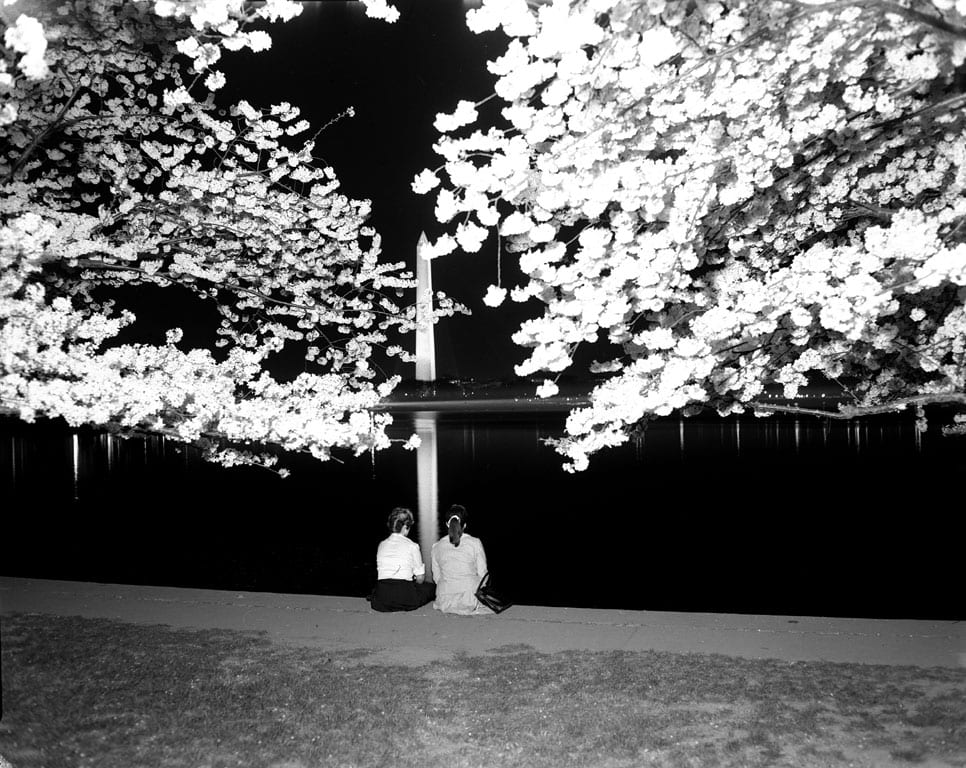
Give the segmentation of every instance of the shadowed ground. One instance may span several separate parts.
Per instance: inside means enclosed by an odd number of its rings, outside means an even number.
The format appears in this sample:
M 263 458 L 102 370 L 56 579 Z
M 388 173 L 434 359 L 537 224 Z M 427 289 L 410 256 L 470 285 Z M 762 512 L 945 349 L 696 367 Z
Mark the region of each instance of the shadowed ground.
M 966 668 L 929 661 L 945 636 L 947 659 L 963 649 L 961 624 L 927 627 L 921 622 L 855 622 L 783 617 L 718 617 L 622 612 L 515 607 L 500 616 L 481 619 L 441 616 L 427 609 L 403 616 L 368 613 L 351 599 L 2 579 L 4 719 L 0 725 L 0 753 L 14 766 L 406 766 L 706 766 L 952 766 L 966 763 Z M 893 664 L 789 659 L 781 655 L 860 648 L 890 646 Z M 642 636 L 655 646 L 663 628 L 665 645 L 678 644 L 676 650 L 643 647 Z M 742 638 L 746 655 L 720 651 Z M 506 642 L 522 628 L 528 629 L 530 642 Z M 927 655 L 914 661 L 915 629 Z M 689 650 L 687 639 L 703 640 L 708 652 Z M 429 642 L 418 653 L 417 628 Z M 785 644 L 781 621 L 797 643 Z M 809 637 L 821 641 L 809 652 Z

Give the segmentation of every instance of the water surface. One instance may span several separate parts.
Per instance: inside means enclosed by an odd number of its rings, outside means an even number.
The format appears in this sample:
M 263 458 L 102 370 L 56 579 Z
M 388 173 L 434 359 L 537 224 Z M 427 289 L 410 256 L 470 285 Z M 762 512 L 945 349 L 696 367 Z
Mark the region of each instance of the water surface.
M 433 503 L 441 516 L 452 502 L 466 505 L 471 513 L 470 531 L 484 540 L 495 580 L 520 603 L 661 610 L 962 619 L 961 540 L 953 530 L 962 515 L 966 441 L 916 430 L 911 414 L 850 423 L 771 417 L 666 419 L 651 425 L 644 439 L 596 456 L 585 473 L 563 473 L 560 457 L 540 441 L 562 433 L 564 414 L 554 413 L 398 414 L 393 433 L 408 437 L 419 417 L 421 434 L 434 431 L 436 483 L 425 483 L 427 457 L 397 449 L 324 465 L 301 455 L 285 458 L 294 475 L 284 480 L 263 469 L 213 467 L 174 443 L 157 438 L 121 440 L 91 431 L 0 421 L 0 488 L 4 502 L 4 575 L 321 594 L 365 595 L 374 579 L 374 553 L 389 509 L 397 504 L 425 510 L 412 537 L 426 548 L 440 533 L 440 523 L 425 511 Z M 419 462 L 423 464 L 423 487 L 416 481 Z

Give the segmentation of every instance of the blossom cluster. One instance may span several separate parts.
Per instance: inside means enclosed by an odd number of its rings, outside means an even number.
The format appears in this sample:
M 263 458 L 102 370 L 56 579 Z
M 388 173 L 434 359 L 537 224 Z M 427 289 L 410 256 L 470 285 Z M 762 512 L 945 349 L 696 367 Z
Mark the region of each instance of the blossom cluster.
M 508 291 L 513 300 L 543 302 L 544 315 L 524 322 L 513 339 L 530 351 L 518 374 L 569 369 L 582 344 L 607 361 L 592 368 L 604 381 L 592 394 L 591 405 L 573 412 L 558 447 L 572 469 L 583 469 L 593 451 L 623 442 L 633 430 L 653 417 L 709 406 L 724 414 L 755 407 L 765 386 L 780 384 L 789 398 L 814 378 L 848 381 L 858 407 L 965 391 L 963 355 L 966 249 L 966 124 L 957 73 L 966 57 L 964 4 L 938 0 L 922 9 L 886 2 L 836 3 L 658 0 L 559 0 L 537 5 L 520 0 L 485 0 L 466 17 L 474 33 L 500 29 L 508 39 L 504 53 L 488 63 L 505 122 L 483 126 L 467 101 L 436 120 L 441 167 L 418 174 L 413 191 L 435 195 L 437 220 L 449 226 L 429 251 L 475 253 L 490 232 L 506 241 L 505 251 L 516 253 L 527 282 Z M 504 298 L 492 285 L 484 301 L 494 307 Z
M 3 35 L 3 45 L 7 55 L 11 59 L 0 58 L 0 126 L 8 125 L 17 119 L 18 108 L 16 103 L 9 100 L 7 94 L 13 88 L 16 69 L 28 80 L 38 80 L 47 76 L 49 69 L 45 56 L 47 45 L 47 41 L 42 24 L 36 18 L 20 13 L 12 25 L 7 25 Z M 14 73 L 9 69 L 15 65 Z
M 300 8 L 287 0 L 253 3 L 228 0 L 134 3 L 117 0 L 77 0 L 64 15 L 54 10 L 37 21 L 47 36 L 43 55 L 50 72 L 38 82 L 22 77 L 5 82 L 19 115 L 0 128 L 0 407 L 30 421 L 40 415 L 127 431 L 151 431 L 200 445 L 212 461 L 272 466 L 275 459 L 258 446 L 269 444 L 327 459 L 333 450 L 366 451 L 386 447 L 389 418 L 371 410 L 399 381 L 380 374 L 374 359 L 381 354 L 409 358 L 399 340 L 416 326 L 415 301 L 399 302 L 416 284 L 402 264 L 383 261 L 379 234 L 366 224 L 371 203 L 342 195 L 334 169 L 316 161 L 314 140 L 300 139 L 310 127 L 298 108 L 285 102 L 264 108 L 242 101 L 226 108 L 196 91 L 224 83 L 220 72 L 200 76 L 244 35 L 249 47 L 264 49 L 267 32 L 244 32 L 244 24 L 291 18 Z M 151 286 L 207 303 L 218 318 L 209 347 L 191 348 L 179 328 L 170 328 L 163 343 L 122 343 L 118 336 L 143 337 L 136 315 L 122 306 L 119 289 L 134 285 Z M 283 378 L 274 373 L 277 359 L 301 356 L 304 374 Z M 463 309 L 442 295 L 436 301 L 434 320 Z

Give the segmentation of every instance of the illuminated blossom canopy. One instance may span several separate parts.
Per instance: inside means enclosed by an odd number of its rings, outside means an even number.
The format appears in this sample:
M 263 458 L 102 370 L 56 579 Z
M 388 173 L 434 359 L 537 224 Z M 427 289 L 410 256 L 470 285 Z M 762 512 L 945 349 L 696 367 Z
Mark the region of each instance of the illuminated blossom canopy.
M 395 303 L 415 283 L 400 264 L 379 263 L 380 237 L 365 224 L 370 204 L 342 196 L 334 170 L 315 165 L 310 127 L 294 106 L 215 105 L 226 76 L 217 68 L 224 53 L 247 47 L 257 52 L 272 45 L 264 23 L 294 18 L 302 8 L 294 2 L 76 0 L 30 6 L 17 16 L 15 3 L 3 3 L 3 58 L 0 62 L 0 409 L 30 421 L 39 416 L 62 416 L 70 425 L 103 425 L 122 432 L 154 432 L 205 447 L 208 457 L 227 465 L 243 462 L 271 466 L 277 461 L 258 446 L 273 445 L 326 459 L 337 447 L 359 452 L 389 445 L 385 429 L 391 417 L 370 410 L 398 381 L 377 375 L 372 359 L 376 351 L 407 357 L 390 335 L 414 330 L 415 306 Z M 137 343 L 135 316 L 122 301 L 138 286 L 162 288 L 169 294 L 169 328 L 164 343 Z M 182 301 L 206 302 L 215 318 L 210 347 L 187 348 L 179 321 Z M 303 372 L 287 381 L 272 376 L 273 364 L 287 355 Z M 394 10 L 384 2 L 371 2 L 371 14 L 392 20 Z M 461 309 L 443 298 L 438 304 L 438 317 Z
M 466 17 L 475 33 L 500 29 L 509 40 L 504 54 L 488 64 L 502 110 L 481 127 L 483 103 L 460 102 L 453 113 L 436 117 L 442 166 L 419 173 L 413 191 L 435 195 L 437 218 L 450 228 L 433 247 L 436 254 L 479 251 L 486 234 L 497 231 L 529 280 L 508 292 L 515 302 L 534 298 L 545 304 L 542 316 L 524 322 L 513 339 L 531 351 L 516 373 L 561 372 L 572 366 L 581 346 L 598 358 L 590 368 L 603 377 L 588 405 L 569 414 L 566 437 L 555 444 L 572 469 L 583 469 L 593 451 L 621 443 L 653 417 L 711 407 L 722 413 L 777 410 L 759 400 L 766 385 L 779 384 L 790 399 L 811 380 L 839 381 L 850 400 L 835 417 L 917 407 L 941 402 L 966 411 L 966 2 L 962 0 L 844 0 L 837 2 L 713 0 L 485 0 Z M 491 286 L 486 303 L 499 305 L 505 293 Z M 953 414 L 950 432 L 964 431 L 964 416 Z M 550 396 L 557 390 L 549 380 L 538 393 Z

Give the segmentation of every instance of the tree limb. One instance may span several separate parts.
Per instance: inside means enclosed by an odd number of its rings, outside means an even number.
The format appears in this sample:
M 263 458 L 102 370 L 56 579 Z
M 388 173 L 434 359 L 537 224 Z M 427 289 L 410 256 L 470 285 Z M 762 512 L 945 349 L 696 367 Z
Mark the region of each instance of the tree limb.
M 966 406 L 966 392 L 955 392 L 951 393 L 940 393 L 912 396 L 895 400 L 885 404 L 870 406 L 862 406 L 840 405 L 838 411 L 816 408 L 807 408 L 796 406 L 777 405 L 755 401 L 749 404 L 757 411 L 764 411 L 802 415 L 809 415 L 824 418 L 847 420 L 858 417 L 889 413 L 902 410 L 909 406 L 920 406 L 934 404 L 952 403 Z
M 822 4 L 805 3 L 800 0 L 782 0 L 802 10 L 800 15 L 841 10 L 846 8 L 857 7 L 862 8 L 872 6 L 908 19 L 921 22 L 927 25 L 958 37 L 966 37 L 966 27 L 953 24 L 940 16 L 936 16 L 911 8 L 905 7 L 889 0 L 843 0 Z
M 82 269 L 131 272 L 143 275 L 148 279 L 163 279 L 170 283 L 191 289 L 194 281 L 204 280 L 226 291 L 242 293 L 258 298 L 270 303 L 309 313 L 322 311 L 319 306 L 300 304 L 287 301 L 235 283 L 214 281 L 208 278 L 202 278 L 188 273 L 184 273 L 191 281 L 183 280 L 168 273 L 159 271 L 151 273 L 140 267 L 121 264 L 111 264 L 92 260 L 78 259 L 77 266 Z M 375 315 L 392 316 L 392 314 L 383 310 L 367 309 L 366 311 Z
M 60 124 L 63 117 L 73 104 L 84 89 L 75 87 L 70 96 L 61 108 L 53 120 L 46 128 L 36 135 L 27 148 L 16 161 L 11 169 L 2 180 L 2 183 L 6 183 L 12 180 L 20 169 L 25 165 L 27 161 L 34 152 L 43 142 Z

